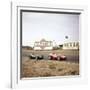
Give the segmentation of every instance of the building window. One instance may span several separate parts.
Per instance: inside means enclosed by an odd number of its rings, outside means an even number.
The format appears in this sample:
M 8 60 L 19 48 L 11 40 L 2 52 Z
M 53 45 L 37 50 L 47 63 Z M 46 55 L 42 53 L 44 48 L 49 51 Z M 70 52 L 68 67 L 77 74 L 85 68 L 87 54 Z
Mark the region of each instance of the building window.
M 76 47 L 79 47 L 79 43 L 76 43 Z
M 72 47 L 72 43 L 70 43 L 70 47 Z
M 68 43 L 67 42 L 66 47 L 68 47 Z
M 75 47 L 75 41 L 73 44 L 73 47 Z
M 63 45 L 66 47 L 66 44 Z

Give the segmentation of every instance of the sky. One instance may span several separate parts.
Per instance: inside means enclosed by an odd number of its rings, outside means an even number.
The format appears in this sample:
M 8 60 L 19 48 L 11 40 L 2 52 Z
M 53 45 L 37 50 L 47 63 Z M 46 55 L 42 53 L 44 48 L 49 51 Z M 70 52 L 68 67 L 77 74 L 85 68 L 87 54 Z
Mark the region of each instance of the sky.
M 50 41 L 48 40 L 56 42 L 57 45 L 62 44 L 66 42 L 79 41 L 79 15 L 77 14 L 60 14 L 44 13 L 28 12 L 23 12 L 22 15 L 22 45 L 25 46 L 33 46 L 35 41 L 39 41 L 43 38 L 48 41 Z M 65 39 L 65 36 L 68 36 L 68 39 Z

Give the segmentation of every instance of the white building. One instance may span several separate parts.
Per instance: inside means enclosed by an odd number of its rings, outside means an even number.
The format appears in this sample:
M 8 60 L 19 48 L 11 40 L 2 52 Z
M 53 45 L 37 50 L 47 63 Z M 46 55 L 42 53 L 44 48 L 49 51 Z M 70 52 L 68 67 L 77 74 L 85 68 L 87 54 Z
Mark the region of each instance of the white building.
M 63 49 L 79 49 L 79 42 L 67 42 L 69 43 L 64 43 L 63 45 Z
M 43 40 L 37 41 L 34 43 L 34 50 L 52 50 L 53 48 L 53 42 L 51 41 L 46 41 L 45 39 L 41 39 Z

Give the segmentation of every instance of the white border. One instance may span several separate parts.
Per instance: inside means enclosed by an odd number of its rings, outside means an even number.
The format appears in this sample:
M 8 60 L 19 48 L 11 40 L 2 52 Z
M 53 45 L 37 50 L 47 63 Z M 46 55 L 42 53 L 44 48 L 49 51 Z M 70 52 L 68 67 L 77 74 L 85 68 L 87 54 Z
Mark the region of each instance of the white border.
M 87 43 L 87 31 L 84 31 L 87 29 L 87 25 L 86 21 L 87 13 L 86 14 L 87 9 L 83 6 L 82 7 L 80 6 L 68 6 L 64 5 L 60 6 L 54 5 L 43 5 L 45 6 L 39 4 L 39 8 L 37 4 L 32 6 L 31 4 L 27 3 L 23 3 L 13 2 L 11 5 L 12 9 L 11 7 L 11 14 L 12 18 L 11 21 L 12 26 L 11 24 L 12 34 L 11 36 L 12 40 L 12 63 L 11 61 L 12 66 L 12 70 L 11 85 L 12 88 L 25 87 L 38 87 L 45 86 L 43 87 L 50 86 L 64 85 L 77 84 L 85 84 L 87 81 L 87 57 L 85 51 L 87 50 L 85 50 L 87 46 L 87 45 L 84 44 Z M 80 76 L 76 76 L 68 77 L 70 76 L 56 77 L 49 77 L 48 79 L 44 78 L 32 78 L 28 80 L 24 79 L 20 80 L 20 52 L 19 54 L 20 50 L 20 12 L 19 14 L 20 10 L 21 9 L 36 10 L 57 11 L 62 12 L 60 11 L 65 12 L 77 12 L 81 13 L 80 16 L 80 31 L 79 29 L 80 33 Z M 41 7 L 46 7 L 44 8 L 40 8 Z M 27 6 L 29 7 L 24 7 Z M 34 80 L 31 80 L 32 79 Z

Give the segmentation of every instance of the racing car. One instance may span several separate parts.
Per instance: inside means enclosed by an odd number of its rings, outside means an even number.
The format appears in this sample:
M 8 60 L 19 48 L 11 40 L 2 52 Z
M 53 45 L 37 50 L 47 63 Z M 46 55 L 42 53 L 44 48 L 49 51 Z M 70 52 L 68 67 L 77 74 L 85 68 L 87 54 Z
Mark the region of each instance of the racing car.
M 51 60 L 66 60 L 68 58 L 64 55 L 54 53 L 50 53 L 48 57 L 50 61 Z

